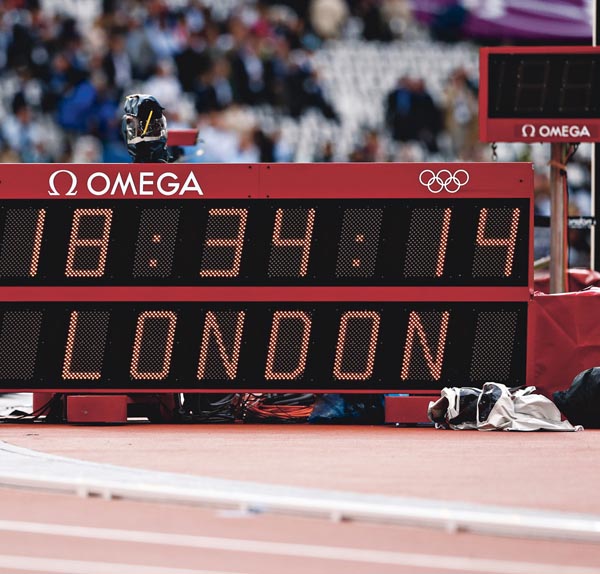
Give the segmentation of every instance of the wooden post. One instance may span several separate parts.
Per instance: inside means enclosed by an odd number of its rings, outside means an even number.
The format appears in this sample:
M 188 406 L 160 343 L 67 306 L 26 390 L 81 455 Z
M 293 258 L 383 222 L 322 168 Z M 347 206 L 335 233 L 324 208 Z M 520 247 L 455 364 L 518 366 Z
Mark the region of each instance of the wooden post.
M 550 251 L 550 293 L 564 293 L 567 289 L 567 274 L 568 256 L 566 244 L 568 205 L 565 204 L 565 195 L 563 191 L 563 179 L 561 171 L 565 156 L 564 151 L 566 144 L 558 143 L 551 143 L 550 182 L 551 204 L 550 227 L 551 238 Z

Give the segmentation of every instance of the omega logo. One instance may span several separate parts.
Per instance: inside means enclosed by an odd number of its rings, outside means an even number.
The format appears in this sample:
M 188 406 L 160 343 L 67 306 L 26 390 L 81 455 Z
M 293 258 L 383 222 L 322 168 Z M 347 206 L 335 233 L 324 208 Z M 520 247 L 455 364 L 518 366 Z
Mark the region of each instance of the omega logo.
M 521 129 L 521 137 L 532 138 L 538 135 L 545 138 L 549 137 L 568 138 L 591 137 L 590 131 L 586 125 L 581 126 L 573 125 L 566 125 L 554 126 L 542 125 L 537 128 L 532 124 L 524 124 Z
M 204 194 L 192 170 L 189 173 L 182 184 L 178 175 L 172 172 L 157 174 L 151 171 L 142 171 L 136 174 L 129 173 L 123 174 L 119 171 L 115 177 L 103 172 L 97 171 L 88 176 L 85 184 L 87 191 L 93 196 L 117 195 L 150 196 L 159 194 L 164 196 L 183 195 L 188 192 L 194 192 L 200 196 Z M 76 196 L 78 192 L 78 176 L 72 171 L 64 169 L 53 172 L 50 176 L 48 182 L 50 196 Z
M 526 124 L 522 126 L 522 128 L 521 132 L 523 137 L 534 137 L 536 133 L 536 129 L 534 125 L 530 124 Z

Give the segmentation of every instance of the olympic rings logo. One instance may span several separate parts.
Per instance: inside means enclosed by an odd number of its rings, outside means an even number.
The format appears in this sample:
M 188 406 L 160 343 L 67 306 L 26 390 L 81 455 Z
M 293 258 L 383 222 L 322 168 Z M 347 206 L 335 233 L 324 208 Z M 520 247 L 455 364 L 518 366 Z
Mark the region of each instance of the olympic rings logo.
M 451 194 L 458 192 L 460 188 L 467 184 L 470 178 L 468 173 L 464 170 L 460 169 L 453 173 L 446 169 L 443 169 L 436 173 L 428 169 L 422 171 L 419 176 L 419 182 L 423 185 L 427 187 L 430 192 L 436 194 L 444 190 Z

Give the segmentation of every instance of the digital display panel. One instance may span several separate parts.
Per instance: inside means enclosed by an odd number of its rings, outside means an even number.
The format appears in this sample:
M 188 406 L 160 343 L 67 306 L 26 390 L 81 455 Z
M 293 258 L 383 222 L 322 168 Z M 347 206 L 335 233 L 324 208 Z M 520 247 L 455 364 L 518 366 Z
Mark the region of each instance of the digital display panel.
M 0 390 L 68 392 L 212 392 L 217 391 L 396 392 L 480 384 L 492 380 L 514 385 L 525 384 L 530 363 L 526 345 L 530 335 L 528 307 L 532 288 L 532 219 L 533 174 L 530 164 L 489 164 L 171 165 L 5 165 L 0 180 Z
M 480 49 L 480 137 L 481 141 L 586 142 L 598 141 L 600 134 L 600 49 L 596 47 L 568 46 L 534 47 L 503 47 Z
M 149 205 L 120 201 L 36 202 L 12 200 L 0 204 L 0 285 L 128 285 L 517 285 L 528 285 L 529 205 L 526 199 L 440 199 L 433 206 L 431 200 L 306 199 L 202 201 L 158 200 Z
M 489 91 L 489 117 L 497 118 L 598 118 L 600 114 L 600 53 L 594 54 L 493 54 L 489 55 L 489 82 L 495 89 Z
M 342 390 L 413 388 L 439 389 L 445 386 L 479 385 L 490 380 L 515 385 L 524 384 L 526 364 L 525 344 L 527 303 L 418 303 L 384 302 L 376 303 L 294 302 L 140 304 L 90 303 L 0 304 L 0 347 L 0 387 L 25 386 L 32 388 L 52 387 L 66 390 L 83 388 L 148 390 L 168 388 L 194 390 L 312 389 L 321 387 Z

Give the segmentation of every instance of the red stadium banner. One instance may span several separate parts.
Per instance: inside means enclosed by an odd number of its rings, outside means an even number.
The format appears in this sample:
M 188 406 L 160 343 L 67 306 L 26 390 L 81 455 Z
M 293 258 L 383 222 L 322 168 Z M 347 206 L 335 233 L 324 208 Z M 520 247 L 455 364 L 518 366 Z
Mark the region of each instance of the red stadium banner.
M 533 172 L 530 164 L 488 164 L 124 165 L 3 165 L 0 186 L 0 390 L 70 392 L 236 392 L 240 391 L 385 392 L 481 384 L 490 380 L 516 385 L 527 382 L 529 311 L 532 289 Z
M 530 384 L 534 385 L 545 395 L 551 397 L 554 392 L 568 389 L 576 375 L 586 370 L 600 365 L 600 324 L 597 319 L 600 315 L 600 287 L 590 287 L 582 291 L 549 295 L 536 293 L 531 306 L 531 324 L 533 346 L 531 350 L 531 359 L 532 363 Z
M 480 140 L 486 142 L 594 142 L 600 140 L 600 48 L 583 46 L 517 47 L 480 48 L 480 76 L 479 109 Z

